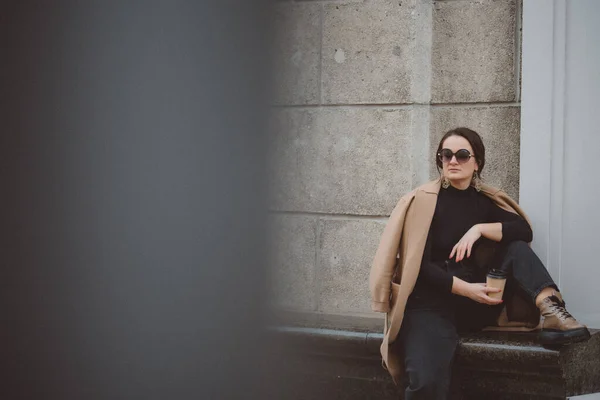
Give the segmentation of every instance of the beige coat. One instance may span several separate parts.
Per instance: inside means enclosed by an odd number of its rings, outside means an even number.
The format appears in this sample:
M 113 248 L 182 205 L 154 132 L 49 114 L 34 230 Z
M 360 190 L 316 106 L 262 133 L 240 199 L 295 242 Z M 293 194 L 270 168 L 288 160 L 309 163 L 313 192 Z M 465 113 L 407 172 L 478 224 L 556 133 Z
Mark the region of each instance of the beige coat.
M 441 183 L 439 179 L 428 183 L 412 191 L 401 198 L 392 212 L 381 238 L 370 273 L 370 288 L 372 300 L 372 309 L 377 312 L 387 313 L 381 352 L 384 366 L 397 384 L 403 372 L 402 360 L 392 346 L 399 333 L 407 300 L 415 285 L 419 272 L 426 241 L 435 209 Z M 533 304 L 517 296 L 510 299 L 505 299 L 507 304 L 498 321 L 498 326 L 521 330 L 535 329 L 539 320 L 539 313 Z M 515 201 L 502 191 L 486 185 L 482 185 L 481 192 L 490 198 L 499 206 L 508 211 L 518 213 L 529 222 L 528 218 Z M 490 247 L 481 245 L 477 254 L 471 255 L 477 260 L 485 260 L 489 257 Z

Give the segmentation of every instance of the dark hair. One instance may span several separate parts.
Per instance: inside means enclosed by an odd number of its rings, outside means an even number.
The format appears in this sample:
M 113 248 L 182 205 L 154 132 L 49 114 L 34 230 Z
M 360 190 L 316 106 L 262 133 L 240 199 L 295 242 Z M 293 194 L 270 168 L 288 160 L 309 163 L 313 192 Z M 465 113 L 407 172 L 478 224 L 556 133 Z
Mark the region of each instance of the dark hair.
M 440 168 L 443 168 L 442 163 L 438 156 L 438 155 L 442 149 L 443 144 L 446 139 L 452 136 L 460 136 L 466 139 L 469 143 L 474 153 L 476 162 L 479 168 L 477 172 L 478 177 L 480 177 L 485 164 L 485 147 L 479 134 L 471 129 L 464 127 L 460 127 L 448 131 L 441 139 L 438 146 L 435 157 L 437 170 L 440 172 Z

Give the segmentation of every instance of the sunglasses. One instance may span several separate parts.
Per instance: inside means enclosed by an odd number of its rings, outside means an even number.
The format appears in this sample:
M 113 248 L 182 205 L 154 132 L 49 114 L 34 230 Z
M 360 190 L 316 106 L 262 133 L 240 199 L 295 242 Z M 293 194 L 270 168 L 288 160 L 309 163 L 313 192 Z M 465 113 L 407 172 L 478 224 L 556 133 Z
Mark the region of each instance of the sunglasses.
M 455 156 L 458 163 L 461 164 L 468 162 L 471 157 L 475 157 L 469 151 L 465 149 L 461 149 L 454 153 L 449 149 L 445 148 L 438 153 L 439 160 L 443 163 L 449 163 L 452 159 Z

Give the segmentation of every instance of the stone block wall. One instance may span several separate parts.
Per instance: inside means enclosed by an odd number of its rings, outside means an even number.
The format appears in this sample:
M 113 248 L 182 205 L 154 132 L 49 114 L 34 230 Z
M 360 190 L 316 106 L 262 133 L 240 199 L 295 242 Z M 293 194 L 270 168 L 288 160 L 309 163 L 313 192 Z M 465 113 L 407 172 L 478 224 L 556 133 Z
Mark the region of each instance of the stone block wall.
M 275 105 L 272 112 L 269 142 L 269 175 L 271 304 L 278 309 L 316 313 L 373 316 L 369 308 L 368 276 L 372 259 L 387 218 L 400 196 L 437 175 L 433 156 L 439 138 L 449 129 L 460 126 L 470 127 L 481 134 L 487 147 L 487 158 L 483 179 L 517 197 L 519 177 L 520 53 L 520 0 L 407 0 L 399 1 L 375 0 L 319 1 L 277 1 L 274 15 L 277 27 L 274 59 Z

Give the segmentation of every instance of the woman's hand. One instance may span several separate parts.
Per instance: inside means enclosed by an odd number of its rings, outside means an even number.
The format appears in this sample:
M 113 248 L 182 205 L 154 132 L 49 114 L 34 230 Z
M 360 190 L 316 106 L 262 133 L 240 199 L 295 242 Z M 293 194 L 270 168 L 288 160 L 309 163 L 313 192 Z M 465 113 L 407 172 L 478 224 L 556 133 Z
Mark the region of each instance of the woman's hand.
M 489 297 L 488 293 L 498 293 L 502 291 L 499 288 L 487 287 L 485 283 L 469 283 L 461 280 L 461 279 L 454 277 L 452 292 L 453 293 L 469 298 L 477 302 L 490 305 L 496 305 L 502 303 L 503 300 Z
M 485 283 L 470 283 L 467 287 L 466 291 L 465 296 L 477 302 L 490 305 L 496 305 L 502 303 L 503 300 L 489 297 L 488 293 L 497 293 L 502 291 L 500 289 L 491 287 L 487 287 Z
M 468 230 L 460 240 L 453 248 L 450 254 L 449 258 L 452 259 L 456 254 L 456 262 L 459 262 L 465 258 L 470 258 L 472 248 L 474 244 L 482 235 L 482 233 L 479 225 L 475 225 Z

